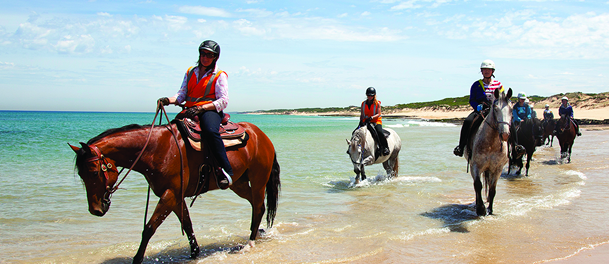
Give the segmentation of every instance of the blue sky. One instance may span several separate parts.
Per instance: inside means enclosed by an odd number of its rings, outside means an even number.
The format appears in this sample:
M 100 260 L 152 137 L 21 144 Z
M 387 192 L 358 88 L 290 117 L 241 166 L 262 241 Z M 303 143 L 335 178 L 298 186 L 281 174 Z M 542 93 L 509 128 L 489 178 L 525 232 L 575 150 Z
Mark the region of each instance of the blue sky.
M 207 39 L 217 40 L 223 50 L 218 65 L 228 73 L 230 102 L 227 111 L 359 105 L 368 86 L 376 87 L 383 105 L 427 101 L 467 95 L 471 84 L 481 77 L 479 66 L 483 59 L 493 59 L 497 65 L 496 78 L 516 92 L 545 96 L 567 92 L 599 93 L 609 91 L 609 1 L 461 1 L 457 0 L 287 1 L 250 0 L 228 1 L 2 1 L 0 16 L 0 110 L 101 111 L 125 111 L 152 112 L 159 97 L 174 95 L 179 88 L 185 72 L 197 60 L 199 43 Z

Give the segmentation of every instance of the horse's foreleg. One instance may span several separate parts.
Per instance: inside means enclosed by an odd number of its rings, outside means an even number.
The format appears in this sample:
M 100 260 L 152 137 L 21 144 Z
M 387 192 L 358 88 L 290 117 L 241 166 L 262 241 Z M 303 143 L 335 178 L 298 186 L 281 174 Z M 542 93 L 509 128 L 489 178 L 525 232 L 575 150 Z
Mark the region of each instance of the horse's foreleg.
M 157 205 L 153 214 L 144 228 L 142 235 L 142 239 L 138 250 L 135 256 L 134 255 L 133 263 L 142 263 L 145 251 L 148 243 L 150 239 L 154 234 L 156 230 L 173 210 L 171 209 L 176 207 L 176 202 L 175 197 L 172 191 L 166 190 L 159 201 Z
M 472 172 L 471 173 L 473 177 L 474 183 L 474 187 L 476 195 L 476 212 L 478 216 L 482 216 L 486 215 L 486 211 L 482 197 L 482 187 L 483 189 L 482 183 L 480 177 L 480 173 L 478 169 L 476 168 L 472 168 Z
M 366 180 L 367 177 L 366 176 L 364 167 L 366 167 L 362 164 L 360 168 L 362 169 L 360 170 L 361 176 L 361 180 Z
M 489 204 L 488 209 L 488 214 L 491 215 L 493 214 L 493 203 L 496 192 L 496 184 L 491 184 L 491 186 L 489 186 L 488 201 Z
M 360 165 L 354 164 L 354 173 L 356 174 L 354 182 L 356 183 L 354 184 L 358 184 L 360 181 L 360 175 L 361 171 L 360 169 Z
M 530 166 L 530 162 L 532 158 L 533 153 L 527 153 L 526 169 L 525 175 L 528 176 Z
M 196 240 L 192 226 L 191 217 L 190 219 L 189 212 L 185 203 L 185 201 L 182 201 L 184 206 L 181 206 L 183 210 L 180 216 L 179 210 L 174 210 L 174 212 L 180 221 L 181 222 L 183 231 L 185 232 L 188 238 L 191 249 L 191 258 L 194 258 L 193 259 L 197 257 L 200 251 L 199 246 Z

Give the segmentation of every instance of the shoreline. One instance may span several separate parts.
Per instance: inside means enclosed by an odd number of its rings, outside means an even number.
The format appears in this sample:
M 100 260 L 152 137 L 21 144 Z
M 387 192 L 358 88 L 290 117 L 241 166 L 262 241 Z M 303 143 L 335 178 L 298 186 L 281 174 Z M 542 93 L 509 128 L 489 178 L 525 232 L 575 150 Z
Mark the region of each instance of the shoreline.
M 393 111 L 383 114 L 383 118 L 392 119 L 418 119 L 451 123 L 461 123 L 471 112 L 470 108 L 461 108 L 453 110 L 426 108 L 420 109 L 405 109 L 397 111 Z M 609 107 L 595 108 L 594 109 L 573 107 L 576 119 L 579 121 L 583 128 L 591 128 L 609 126 Z M 309 112 L 303 112 L 292 110 L 293 111 L 273 112 L 243 112 L 243 114 L 268 115 L 284 115 L 307 116 L 325 116 L 348 117 L 355 117 L 359 116 L 359 112 L 347 111 L 317 113 Z M 544 109 L 534 109 L 538 118 L 542 117 Z M 555 119 L 558 114 L 558 108 L 550 109 L 555 115 Z

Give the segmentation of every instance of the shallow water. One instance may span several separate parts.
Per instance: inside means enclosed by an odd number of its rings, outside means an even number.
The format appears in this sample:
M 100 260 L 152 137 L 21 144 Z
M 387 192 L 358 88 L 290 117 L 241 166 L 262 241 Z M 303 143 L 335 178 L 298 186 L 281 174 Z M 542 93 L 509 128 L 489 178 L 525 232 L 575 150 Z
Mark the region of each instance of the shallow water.
M 346 152 L 346 141 L 357 122 L 355 118 L 333 117 L 263 116 L 234 114 L 233 120 L 254 122 L 270 137 L 276 148 L 281 169 L 282 191 L 274 227 L 266 231 L 253 250 L 244 254 L 231 254 L 231 248 L 246 241 L 249 234 L 250 205 L 230 191 L 214 191 L 201 196 L 190 210 L 197 239 L 203 251 L 199 258 L 190 261 L 188 243 L 175 216 L 170 216 L 157 231 L 147 248 L 145 263 L 245 263 L 406 263 L 410 262 L 453 263 L 531 263 L 563 258 L 583 248 L 609 242 L 609 227 L 604 219 L 609 210 L 607 189 L 609 182 L 604 173 L 609 166 L 609 131 L 586 131 L 574 144 L 572 164 L 558 162 L 558 146 L 538 148 L 528 176 L 503 175 L 499 182 L 494 207 L 494 215 L 478 218 L 473 208 L 474 194 L 471 176 L 467 173 L 465 159 L 452 156 L 452 148 L 456 145 L 460 126 L 404 119 L 384 121 L 384 126 L 393 128 L 402 139 L 399 177 L 386 180 L 381 164 L 367 167 L 369 180 L 354 186 L 352 166 Z M 144 218 L 147 184 L 138 173 L 130 175 L 113 197 L 111 210 L 102 218 L 88 214 L 84 188 L 73 170 L 73 153 L 66 144 L 86 141 L 106 129 L 133 123 L 146 124 L 152 121 L 153 114 L 133 113 L 70 113 L 0 112 L 0 186 L 4 190 L 0 195 L 0 260 L 12 263 L 129 263 L 139 245 Z

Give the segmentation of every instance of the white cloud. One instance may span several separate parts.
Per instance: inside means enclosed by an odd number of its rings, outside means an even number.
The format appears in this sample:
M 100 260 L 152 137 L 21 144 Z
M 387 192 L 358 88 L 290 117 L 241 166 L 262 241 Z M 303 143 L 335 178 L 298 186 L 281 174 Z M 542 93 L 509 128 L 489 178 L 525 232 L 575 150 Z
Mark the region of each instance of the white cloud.
M 223 9 L 213 7 L 193 6 L 182 6 L 177 9 L 181 12 L 189 14 L 193 14 L 206 16 L 219 17 L 231 17 L 231 14 Z
M 464 16 L 455 16 L 442 21 L 438 34 L 451 39 L 470 39 L 474 41 L 485 41 L 487 50 L 496 56 L 502 57 L 519 58 L 588 59 L 609 58 L 609 13 L 602 14 L 588 13 L 571 15 L 565 18 L 553 17 L 538 17 L 535 12 L 528 10 L 516 12 L 510 12 L 501 17 L 495 18 L 486 17 L 474 19 Z
M 273 12 L 265 10 L 266 9 L 237 9 L 237 12 L 249 13 L 251 16 L 260 17 L 268 17 L 274 14 L 273 13 Z
M 98 12 L 97 15 L 100 16 L 108 17 L 112 17 L 112 15 L 106 12 Z
M 0 62 L 0 69 L 5 69 L 14 68 L 14 63 L 10 62 Z
M 348 13 L 344 13 L 337 16 L 339 18 L 343 18 L 348 16 Z
M 394 6 L 389 9 L 393 10 L 397 10 L 410 9 L 415 9 L 423 7 L 420 5 L 416 5 L 417 0 L 410 0 L 408 1 L 399 3 L 399 4 Z
M 89 35 L 82 35 L 76 36 L 66 35 L 59 40 L 54 46 L 58 53 L 69 53 L 82 54 L 92 52 L 95 45 L 95 40 Z
M 257 28 L 253 25 L 253 23 L 245 19 L 240 19 L 234 22 L 233 23 L 235 28 L 241 32 L 243 34 L 247 36 L 254 35 L 259 36 L 263 36 L 266 32 L 266 30 Z

